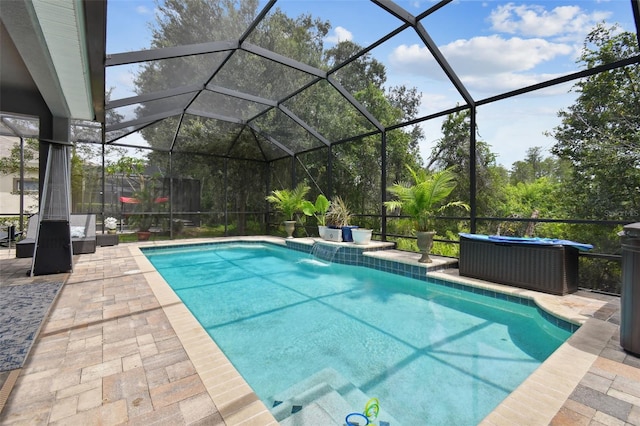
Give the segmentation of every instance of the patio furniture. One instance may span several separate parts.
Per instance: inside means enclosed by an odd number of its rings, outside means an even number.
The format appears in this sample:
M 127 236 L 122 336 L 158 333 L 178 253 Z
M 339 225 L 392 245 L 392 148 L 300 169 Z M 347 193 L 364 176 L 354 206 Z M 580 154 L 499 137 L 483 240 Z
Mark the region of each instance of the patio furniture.
M 97 245 L 102 246 L 100 247 L 107 246 L 111 246 L 118 245 L 119 241 L 119 236 L 116 234 L 102 234 L 98 233 L 96 236 Z
M 96 226 L 95 224 L 96 218 L 95 214 L 71 214 L 69 223 L 71 235 L 73 254 L 79 254 L 94 253 L 96 249 Z M 27 258 L 33 256 L 36 235 L 39 224 L 38 215 L 36 214 L 29 218 L 26 237 L 22 240 L 16 243 L 16 257 L 21 258 Z
M 22 235 L 22 232 L 15 232 L 15 226 L 11 226 L 7 226 L 5 231 L 0 231 L 0 246 L 6 246 L 10 247 L 11 243 L 15 243 L 16 239 Z
M 460 275 L 552 294 L 563 295 L 577 291 L 578 285 L 578 250 L 588 250 L 593 246 L 562 240 L 523 238 L 517 238 L 460 233 L 460 247 L 459 270 Z

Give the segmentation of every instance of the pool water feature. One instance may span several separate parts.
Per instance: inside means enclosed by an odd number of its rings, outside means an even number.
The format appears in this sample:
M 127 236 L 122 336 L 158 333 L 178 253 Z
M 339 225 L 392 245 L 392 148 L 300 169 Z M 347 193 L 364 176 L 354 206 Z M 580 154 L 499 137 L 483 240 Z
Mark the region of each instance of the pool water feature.
M 331 413 L 335 424 L 343 424 L 346 414 L 362 411 L 367 400 L 373 396 L 380 401 L 379 425 L 386 421 L 389 425 L 443 424 L 471 425 L 479 422 L 570 336 L 570 332 L 547 321 L 534 306 L 489 297 L 434 283 L 420 281 L 368 268 L 337 264 L 314 265 L 307 254 L 268 244 L 231 244 L 225 243 L 145 250 L 146 255 L 282 425 L 302 412 Z
M 333 261 L 337 253 L 340 249 L 340 245 L 333 245 L 322 243 L 314 243 L 311 249 L 310 254 L 310 259 L 313 260 L 320 259 L 329 262 Z

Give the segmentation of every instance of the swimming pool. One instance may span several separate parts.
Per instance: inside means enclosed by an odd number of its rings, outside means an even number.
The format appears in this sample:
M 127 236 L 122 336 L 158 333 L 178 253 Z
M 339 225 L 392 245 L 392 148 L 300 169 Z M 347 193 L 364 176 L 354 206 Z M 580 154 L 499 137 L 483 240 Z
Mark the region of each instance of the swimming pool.
M 284 412 L 313 406 L 322 396 L 325 410 L 334 410 L 341 419 L 350 411 L 361 411 L 368 397 L 378 397 L 382 411 L 379 420 L 395 424 L 476 424 L 487 414 L 569 336 L 569 332 L 546 321 L 535 307 L 492 298 L 437 284 L 423 282 L 366 268 L 315 262 L 306 254 L 267 244 L 217 244 L 144 251 L 150 260 L 261 398 L 280 421 Z

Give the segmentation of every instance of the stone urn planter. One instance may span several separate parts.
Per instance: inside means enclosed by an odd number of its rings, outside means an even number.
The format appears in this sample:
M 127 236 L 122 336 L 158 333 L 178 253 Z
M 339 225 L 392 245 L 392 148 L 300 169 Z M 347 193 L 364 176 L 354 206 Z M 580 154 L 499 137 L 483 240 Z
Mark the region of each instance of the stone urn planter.
M 295 225 L 296 221 L 292 220 L 286 220 L 288 221 L 284 221 L 284 227 L 287 234 L 287 239 L 293 238 L 293 234 L 295 230 Z
M 429 255 L 431 249 L 433 245 L 433 240 L 436 232 L 430 231 L 422 231 L 416 233 L 417 237 L 417 243 L 419 250 L 422 255 L 418 262 L 421 263 L 432 263 L 432 260 Z

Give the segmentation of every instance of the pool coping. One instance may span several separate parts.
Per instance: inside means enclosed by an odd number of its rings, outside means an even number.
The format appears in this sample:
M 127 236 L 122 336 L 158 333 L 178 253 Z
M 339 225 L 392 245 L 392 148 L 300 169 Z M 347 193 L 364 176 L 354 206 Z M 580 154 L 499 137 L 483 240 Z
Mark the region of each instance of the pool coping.
M 458 276 L 447 270 L 426 273 L 428 277 L 453 282 L 480 289 L 515 296 L 534 301 L 540 309 L 571 323 L 582 325 L 579 329 L 493 410 L 480 424 L 493 425 L 529 424 L 536 418 L 536 424 L 549 424 L 595 361 L 608 342 L 601 336 L 611 336 L 616 325 L 578 314 L 560 303 L 557 296 Z M 129 248 L 131 254 L 154 294 L 192 362 L 206 389 L 227 425 L 277 425 L 278 422 L 217 345 L 153 266 L 141 250 L 143 248 L 195 244 L 173 240 L 140 244 Z M 278 237 L 228 237 L 199 240 L 200 244 L 237 241 L 265 242 L 283 246 L 287 245 L 286 240 Z M 375 255 L 400 258 L 409 263 L 415 255 L 393 250 L 377 251 Z

